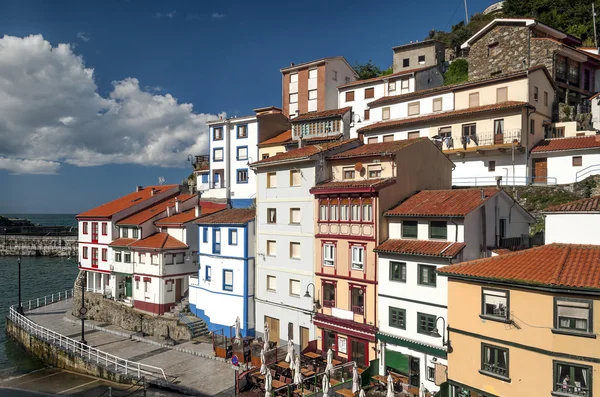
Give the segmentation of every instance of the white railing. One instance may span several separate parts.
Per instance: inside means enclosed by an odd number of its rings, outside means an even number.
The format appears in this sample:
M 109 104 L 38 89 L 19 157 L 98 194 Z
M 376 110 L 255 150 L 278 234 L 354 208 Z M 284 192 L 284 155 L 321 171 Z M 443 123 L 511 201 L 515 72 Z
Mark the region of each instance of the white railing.
M 33 310 L 56 302 L 63 301 L 73 297 L 73 289 L 65 290 L 65 291 L 49 295 L 39 298 L 33 299 L 21 304 L 25 312 Z
M 89 362 L 102 366 L 107 370 L 114 373 L 135 377 L 139 379 L 143 377 L 150 377 L 160 379 L 168 382 L 163 369 L 158 367 L 131 361 L 112 355 L 87 345 L 44 327 L 32 321 L 23 315 L 19 314 L 14 305 L 10 307 L 8 317 L 15 325 L 29 334 L 54 346 L 63 351 L 76 355 Z M 29 309 L 43 306 L 42 302 L 51 303 L 45 297 L 29 301 Z M 38 305 L 35 307 L 31 306 L 34 301 Z M 71 289 L 71 298 L 73 293 Z

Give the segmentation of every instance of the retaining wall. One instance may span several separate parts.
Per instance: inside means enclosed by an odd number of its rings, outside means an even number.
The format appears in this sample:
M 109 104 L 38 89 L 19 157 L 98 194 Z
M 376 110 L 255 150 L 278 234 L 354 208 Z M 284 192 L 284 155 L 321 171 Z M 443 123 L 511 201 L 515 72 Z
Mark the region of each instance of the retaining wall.
M 35 236 L 13 235 L 0 235 L 0 256 L 15 256 L 19 255 L 26 256 L 50 256 L 73 257 L 77 258 L 78 254 L 78 245 L 77 236 Z

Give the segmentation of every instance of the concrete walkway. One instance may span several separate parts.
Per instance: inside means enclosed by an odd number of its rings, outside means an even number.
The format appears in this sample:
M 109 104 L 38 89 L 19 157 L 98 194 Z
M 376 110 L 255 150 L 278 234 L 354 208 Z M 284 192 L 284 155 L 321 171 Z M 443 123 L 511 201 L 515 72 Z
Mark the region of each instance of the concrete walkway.
M 103 324 L 93 321 L 86 321 L 85 338 L 89 345 L 106 352 L 125 359 L 155 366 L 162 368 L 170 379 L 175 378 L 174 384 L 190 391 L 197 395 L 226 396 L 234 396 L 234 372 L 229 363 L 209 358 L 213 356 L 211 343 L 203 343 L 196 341 L 185 342 L 172 347 L 165 347 L 160 340 L 153 338 L 139 338 L 134 336 L 134 332 L 123 330 L 113 325 Z M 36 309 L 26 313 L 29 319 L 47 328 L 76 340 L 81 338 L 81 322 L 71 315 L 72 300 L 70 299 Z

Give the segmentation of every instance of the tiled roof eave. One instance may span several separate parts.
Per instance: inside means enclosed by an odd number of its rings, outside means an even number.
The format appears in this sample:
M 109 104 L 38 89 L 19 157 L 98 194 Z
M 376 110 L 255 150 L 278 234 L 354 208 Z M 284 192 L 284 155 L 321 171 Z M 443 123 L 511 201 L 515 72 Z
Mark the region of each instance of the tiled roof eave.
M 253 167 L 268 166 L 273 165 L 302 161 L 310 160 L 314 154 L 310 156 L 299 157 L 297 158 L 291 158 L 278 160 L 268 161 L 262 162 L 262 160 L 258 161 L 259 162 L 252 163 L 248 166 Z M 264 160 L 268 160 L 268 157 L 267 159 Z
M 417 218 L 463 218 L 468 214 L 410 214 L 406 213 L 394 214 L 388 212 L 387 210 L 384 214 L 385 217 L 399 217 L 412 218 L 410 217 Z M 475 211 L 478 207 L 469 212 Z
M 543 154 L 560 152 L 575 151 L 596 150 L 600 150 L 600 146 L 593 146 L 595 147 L 574 148 L 557 149 L 551 150 L 542 151 L 542 150 L 531 151 L 531 154 L 539 154 L 537 153 Z
M 372 252 L 387 254 L 391 254 L 411 256 L 432 257 L 451 259 L 457 257 L 460 252 L 461 251 L 458 252 L 454 255 L 444 255 L 444 253 L 436 254 L 431 254 L 412 252 L 405 251 L 399 252 L 401 251 L 396 251 L 384 250 L 375 248 Z

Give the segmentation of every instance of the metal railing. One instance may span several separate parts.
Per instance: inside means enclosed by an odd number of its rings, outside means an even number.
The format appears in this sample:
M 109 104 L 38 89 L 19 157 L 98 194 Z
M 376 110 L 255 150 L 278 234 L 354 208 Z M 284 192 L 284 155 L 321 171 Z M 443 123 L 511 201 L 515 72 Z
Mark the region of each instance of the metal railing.
M 591 175 L 600 174 L 600 164 L 594 164 L 576 172 L 575 178 L 575 182 L 579 182 L 581 180 L 586 178 Z
M 33 299 L 28 301 L 24 304 L 21 302 L 24 312 L 27 312 L 51 304 L 61 301 L 64 301 L 70 298 L 73 298 L 73 289 L 63 291 L 53 294 L 44 296 L 44 297 Z
M 503 178 L 500 182 L 502 186 L 523 186 L 532 184 L 545 185 L 557 185 L 557 178 L 548 176 L 546 177 L 536 177 L 514 176 L 510 176 L 507 178 Z M 472 176 L 474 177 L 452 177 L 452 184 L 455 186 L 495 186 L 497 183 L 496 176 L 486 176 L 478 177 Z
M 516 237 L 500 238 L 499 245 L 501 248 L 505 248 L 513 250 L 522 249 L 526 249 L 531 247 L 530 236 L 519 236 L 521 237 Z
M 8 318 L 19 328 L 28 333 L 28 334 L 48 343 L 65 352 L 76 355 L 89 362 L 102 366 L 107 370 L 114 373 L 137 378 L 148 377 L 164 380 L 168 382 L 167 378 L 162 368 L 127 360 L 102 351 L 39 325 L 26 317 L 18 313 L 14 305 L 9 308 Z M 30 310 L 44 306 L 60 300 L 66 300 L 70 291 L 70 296 L 73 297 L 73 290 L 69 291 L 65 291 L 65 295 L 57 294 L 49 295 L 45 297 L 28 301 L 23 307 Z M 56 295 L 57 300 L 53 301 Z M 47 297 L 51 297 L 50 301 Z
M 518 127 L 513 129 L 504 129 L 502 133 L 492 132 L 484 132 L 467 135 L 460 135 L 438 139 L 438 146 L 440 143 L 443 150 L 464 149 L 476 147 L 481 147 L 497 145 L 508 145 L 514 142 L 521 143 L 522 130 Z

